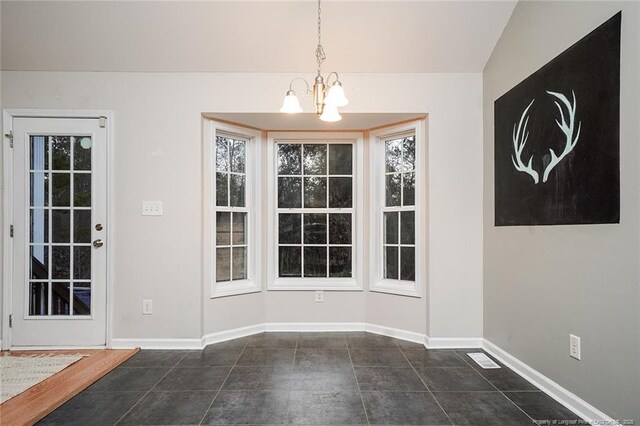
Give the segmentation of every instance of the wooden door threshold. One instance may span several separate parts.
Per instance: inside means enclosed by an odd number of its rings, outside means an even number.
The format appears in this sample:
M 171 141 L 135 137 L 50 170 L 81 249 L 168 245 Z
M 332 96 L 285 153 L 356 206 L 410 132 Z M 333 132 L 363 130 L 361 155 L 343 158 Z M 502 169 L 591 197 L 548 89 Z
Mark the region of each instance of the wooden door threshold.
M 121 350 L 102 349 L 97 350 L 31 351 L 12 351 L 7 354 L 14 356 L 81 354 L 86 356 L 63 370 L 10 399 L 0 405 L 0 425 L 33 425 L 105 375 L 139 351 L 139 349 Z

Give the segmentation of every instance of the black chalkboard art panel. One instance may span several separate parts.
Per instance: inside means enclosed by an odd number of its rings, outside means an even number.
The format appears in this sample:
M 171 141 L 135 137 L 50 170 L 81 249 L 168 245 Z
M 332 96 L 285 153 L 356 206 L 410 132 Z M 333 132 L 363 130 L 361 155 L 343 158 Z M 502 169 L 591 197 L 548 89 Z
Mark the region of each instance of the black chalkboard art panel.
M 590 224 L 620 223 L 620 155 L 619 151 L 620 81 L 620 31 L 622 15 L 621 11 L 495 101 L 495 226 Z

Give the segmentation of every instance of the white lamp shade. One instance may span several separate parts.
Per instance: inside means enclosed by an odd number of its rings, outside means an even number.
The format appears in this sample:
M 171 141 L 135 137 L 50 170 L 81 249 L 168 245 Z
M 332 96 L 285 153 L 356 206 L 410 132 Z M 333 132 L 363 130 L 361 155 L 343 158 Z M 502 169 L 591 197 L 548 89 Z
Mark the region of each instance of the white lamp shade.
M 298 98 L 292 90 L 289 90 L 286 95 L 283 102 L 280 112 L 285 113 L 293 114 L 294 113 L 299 113 L 303 111 L 300 105 Z
M 341 120 L 342 118 L 338 111 L 337 107 L 336 107 L 332 105 L 326 105 L 326 103 L 323 112 L 319 118 L 323 121 L 328 122 L 336 122 Z
M 325 104 L 330 105 L 337 107 L 342 107 L 348 105 L 348 99 L 346 98 L 343 86 L 337 81 L 330 87 L 329 91 L 325 100 Z

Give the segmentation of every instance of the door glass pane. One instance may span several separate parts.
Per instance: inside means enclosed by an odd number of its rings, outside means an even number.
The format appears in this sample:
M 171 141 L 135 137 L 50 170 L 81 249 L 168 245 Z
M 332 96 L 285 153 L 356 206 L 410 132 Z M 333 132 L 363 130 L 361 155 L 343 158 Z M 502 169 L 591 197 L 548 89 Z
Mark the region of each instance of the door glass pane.
M 74 173 L 74 207 L 91 207 L 91 174 L 87 173 Z
M 92 181 L 92 139 L 88 136 L 31 136 L 29 145 L 31 169 L 36 171 L 30 172 L 30 226 L 29 233 L 30 237 L 29 305 L 29 315 L 57 315 L 62 316 L 91 314 L 92 276 L 92 197 L 91 187 Z
M 62 210 L 56 210 L 51 211 L 52 217 L 52 243 L 69 243 L 71 234 L 70 231 L 70 210 L 66 209 Z
M 70 142 L 71 137 L 67 136 L 54 136 L 50 137 L 51 149 L 52 165 L 53 163 L 52 170 L 63 170 L 67 171 L 70 170 L 71 147 Z
M 75 246 L 73 249 L 74 271 L 74 279 L 91 279 L 91 246 Z
M 91 170 L 91 159 L 92 141 L 91 137 L 85 136 L 81 137 L 74 137 L 74 150 L 73 154 L 74 158 L 74 170 Z
M 90 315 L 91 311 L 91 285 L 88 283 L 75 283 L 73 287 L 73 315 Z
M 48 302 L 49 298 L 48 291 L 48 284 L 45 282 L 31 282 L 29 285 L 29 315 L 39 316 L 44 315 L 48 315 Z
M 70 311 L 70 283 L 52 283 L 51 300 L 51 315 L 69 315 Z
M 66 207 L 70 206 L 70 173 L 52 173 L 52 205 Z

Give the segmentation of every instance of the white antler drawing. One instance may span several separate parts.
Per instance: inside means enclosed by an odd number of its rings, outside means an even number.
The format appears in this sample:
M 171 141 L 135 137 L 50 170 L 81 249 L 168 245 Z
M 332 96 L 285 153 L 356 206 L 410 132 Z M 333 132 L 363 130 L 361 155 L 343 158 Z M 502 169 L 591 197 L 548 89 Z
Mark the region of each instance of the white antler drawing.
M 514 123 L 513 134 L 512 132 L 513 145 L 515 156 L 513 154 L 511 157 L 514 167 L 520 172 L 528 173 L 533 179 L 536 185 L 539 181 L 539 176 L 537 171 L 533 170 L 532 165 L 533 156 L 531 156 L 526 167 L 521 158 L 522 152 L 526 144 L 529 134 L 527 130 L 527 126 L 529 119 L 527 114 L 529 109 L 535 101 L 534 98 L 524 111 L 517 126 Z
M 558 157 L 553 149 L 549 149 L 551 155 L 551 159 L 549 163 L 546 167 L 543 174 L 543 182 L 547 181 L 549 174 L 556 165 L 574 149 L 580 136 L 581 122 L 579 122 L 575 137 L 573 136 L 575 123 L 575 116 L 577 104 L 575 94 L 572 89 L 573 104 L 561 93 L 547 91 L 547 93 L 555 97 L 561 101 L 568 110 L 569 123 L 566 122 L 563 110 L 558 101 L 554 101 L 560 113 L 561 122 L 555 120 L 558 126 L 565 135 L 566 140 L 563 152 Z

